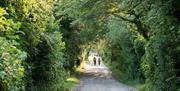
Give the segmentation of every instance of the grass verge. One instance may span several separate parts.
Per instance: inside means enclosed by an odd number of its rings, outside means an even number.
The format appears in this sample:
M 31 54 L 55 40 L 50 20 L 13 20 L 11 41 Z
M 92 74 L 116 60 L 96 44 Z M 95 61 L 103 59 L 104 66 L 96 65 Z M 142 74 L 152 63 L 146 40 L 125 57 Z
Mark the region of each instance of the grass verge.
M 140 91 L 145 91 L 145 84 L 141 84 L 138 80 L 133 80 L 123 79 L 125 75 L 113 65 L 109 64 L 110 63 L 105 63 L 105 64 L 112 72 L 113 77 L 119 81 L 123 83 L 131 86 L 139 90 Z
M 64 85 L 65 89 L 71 90 L 72 89 L 76 87 L 79 82 L 79 79 L 74 76 L 70 76 L 66 81 Z

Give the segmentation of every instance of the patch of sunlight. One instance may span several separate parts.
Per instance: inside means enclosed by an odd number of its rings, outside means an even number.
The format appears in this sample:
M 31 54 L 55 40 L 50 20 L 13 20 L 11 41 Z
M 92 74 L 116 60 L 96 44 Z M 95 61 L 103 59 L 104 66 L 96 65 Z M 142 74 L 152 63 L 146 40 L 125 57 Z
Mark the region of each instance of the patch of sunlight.
M 69 90 L 70 90 L 76 87 L 79 82 L 79 81 L 80 80 L 75 77 L 69 77 L 68 79 L 67 77 L 66 83 L 65 81 L 64 87 Z
M 80 80 L 75 77 L 70 77 L 66 80 L 69 81 L 77 83 L 80 82 L 78 81 Z
M 83 67 L 78 67 L 74 70 L 76 70 L 76 72 L 80 72 L 80 73 L 85 71 L 81 68 Z
M 85 61 L 84 61 L 79 65 L 81 66 L 76 67 L 75 70 L 77 72 L 81 72 L 79 73 L 84 72 L 84 69 L 86 65 Z

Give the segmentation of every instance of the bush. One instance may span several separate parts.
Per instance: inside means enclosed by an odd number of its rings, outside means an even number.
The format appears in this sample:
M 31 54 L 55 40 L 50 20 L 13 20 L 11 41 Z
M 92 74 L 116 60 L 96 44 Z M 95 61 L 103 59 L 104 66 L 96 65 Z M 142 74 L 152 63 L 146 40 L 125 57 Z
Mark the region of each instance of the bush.
M 1 43 L 0 48 L 0 90 L 3 91 L 17 91 L 24 90 L 25 88 L 25 83 L 23 79 L 24 76 L 25 78 L 25 73 L 24 69 L 25 70 L 23 66 L 24 60 L 25 60 L 27 56 L 26 52 L 24 52 L 17 48 L 18 44 L 16 41 L 12 40 L 13 41 L 9 40 L 8 40 L 2 37 L 0 37 L 0 45 Z
M 62 42 L 62 34 L 58 32 L 54 32 L 54 33 L 47 35 L 46 34 L 42 35 L 42 42 L 38 45 L 38 49 L 39 51 L 37 56 L 36 57 L 35 61 L 33 63 L 34 68 L 32 71 L 33 83 L 34 85 L 33 90 L 38 91 L 64 91 L 64 85 L 67 75 L 64 68 L 63 69 L 64 59 L 64 53 L 63 53 L 65 46 L 64 42 Z

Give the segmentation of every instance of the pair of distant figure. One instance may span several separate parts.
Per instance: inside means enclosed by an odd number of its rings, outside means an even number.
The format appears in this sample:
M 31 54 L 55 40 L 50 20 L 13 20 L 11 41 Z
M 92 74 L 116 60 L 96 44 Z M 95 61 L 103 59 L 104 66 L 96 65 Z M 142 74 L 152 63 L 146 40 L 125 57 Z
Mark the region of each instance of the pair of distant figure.
M 94 56 L 93 60 L 95 67 L 96 65 L 96 58 Z M 102 64 L 101 63 L 101 61 L 99 57 L 98 59 L 98 65 Z

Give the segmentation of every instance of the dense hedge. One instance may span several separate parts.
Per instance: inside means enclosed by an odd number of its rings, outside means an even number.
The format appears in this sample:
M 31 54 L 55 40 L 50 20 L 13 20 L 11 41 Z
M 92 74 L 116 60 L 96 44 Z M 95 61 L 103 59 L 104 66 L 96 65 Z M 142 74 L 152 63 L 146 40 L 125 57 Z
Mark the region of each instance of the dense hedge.
M 160 1 L 147 1 L 143 2 L 134 8 L 134 14 L 136 19 L 132 21 L 126 17 L 127 21 L 123 19 L 121 20 L 114 18 L 114 22 L 110 22 L 109 27 L 109 31 L 106 38 L 109 42 L 106 44 L 112 44 L 108 48 L 112 55 L 114 59 L 110 61 L 117 61 L 114 63 L 119 63 L 119 65 L 116 65 L 120 71 L 126 74 L 124 77 L 129 80 L 133 78 L 135 80 L 140 79 L 140 83 L 141 82 L 145 81 L 145 91 L 177 91 L 179 88 L 179 75 L 178 73 L 180 68 L 178 67 L 179 55 L 179 46 L 180 40 L 179 31 L 179 22 L 178 18 L 174 13 L 174 9 L 178 9 L 173 6 L 176 1 L 170 0 L 163 1 L 159 0 Z M 127 4 L 125 9 L 127 9 L 132 6 Z M 120 51 L 113 51 L 115 50 L 122 50 Z M 134 3 L 136 2 L 131 2 Z M 125 4 L 120 4 L 123 5 Z
M 55 20 L 54 13 L 56 12 L 54 9 L 56 1 L 50 0 L 46 1 L 40 0 L 0 0 L 0 90 L 3 91 L 26 91 L 24 90 L 31 91 L 64 91 L 64 83 L 68 75 L 64 68 L 65 59 L 64 56 L 65 44 L 62 40 L 62 35 L 60 31 L 59 22 Z

